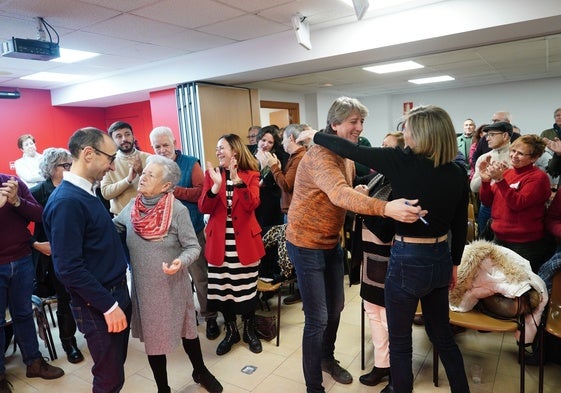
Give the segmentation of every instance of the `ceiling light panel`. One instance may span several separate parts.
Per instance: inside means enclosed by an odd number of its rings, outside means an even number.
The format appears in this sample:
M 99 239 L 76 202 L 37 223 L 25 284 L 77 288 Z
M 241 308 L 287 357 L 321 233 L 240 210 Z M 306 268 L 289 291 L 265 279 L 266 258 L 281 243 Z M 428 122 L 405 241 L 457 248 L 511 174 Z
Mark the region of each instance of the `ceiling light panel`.
M 442 75 L 444 76 L 440 76 L 424 78 L 408 80 L 408 82 L 416 84 L 425 84 L 442 82 L 455 80 L 456 79 L 448 75 Z
M 379 74 L 382 74 L 402 71 L 415 69 L 424 68 L 424 66 L 420 64 L 413 61 L 405 61 L 403 62 L 393 63 L 374 66 L 364 67 L 363 70 Z

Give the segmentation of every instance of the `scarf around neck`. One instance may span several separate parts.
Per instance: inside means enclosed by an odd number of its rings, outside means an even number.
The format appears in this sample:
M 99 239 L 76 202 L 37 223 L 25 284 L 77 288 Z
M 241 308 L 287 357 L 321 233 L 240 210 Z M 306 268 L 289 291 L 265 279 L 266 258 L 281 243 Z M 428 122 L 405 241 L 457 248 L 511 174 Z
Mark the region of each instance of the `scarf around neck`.
M 174 194 L 170 192 L 160 196 L 150 198 L 146 198 L 138 193 L 131 210 L 131 221 L 135 232 L 141 237 L 146 240 L 160 240 L 167 235 L 171 222 L 173 210 L 173 203 L 175 199 Z

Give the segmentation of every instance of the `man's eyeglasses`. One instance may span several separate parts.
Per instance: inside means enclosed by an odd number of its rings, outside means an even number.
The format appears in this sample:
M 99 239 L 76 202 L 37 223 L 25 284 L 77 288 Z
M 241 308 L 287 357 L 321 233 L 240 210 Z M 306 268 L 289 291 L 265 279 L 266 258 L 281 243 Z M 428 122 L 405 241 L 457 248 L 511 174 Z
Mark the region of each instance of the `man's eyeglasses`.
M 66 169 L 67 171 L 71 169 L 72 163 L 60 163 L 62 164 L 58 164 L 57 167 L 63 167 L 65 171 Z
M 505 133 L 503 132 L 487 132 L 485 135 L 488 137 L 493 137 L 497 135 L 501 135 Z
M 101 150 L 100 150 L 93 146 L 91 146 L 96 152 L 105 155 L 109 160 L 109 164 L 112 164 L 115 160 L 117 156 L 115 155 L 117 154 L 111 155 Z
M 258 137 L 257 136 L 257 134 L 248 134 L 247 136 L 249 139 L 254 138 Z

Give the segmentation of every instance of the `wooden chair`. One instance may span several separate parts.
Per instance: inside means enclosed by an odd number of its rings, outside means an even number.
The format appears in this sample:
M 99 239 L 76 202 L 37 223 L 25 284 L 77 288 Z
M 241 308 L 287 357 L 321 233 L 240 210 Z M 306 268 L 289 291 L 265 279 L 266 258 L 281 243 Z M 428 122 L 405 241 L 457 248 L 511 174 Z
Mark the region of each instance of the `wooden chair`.
M 57 359 L 57 354 L 51 332 L 50 327 L 47 316 L 44 311 L 44 306 L 43 301 L 38 297 L 32 294 L 32 305 L 33 311 L 37 324 L 39 337 L 45 342 L 45 345 L 49 351 L 50 359 L 53 360 Z
M 276 345 L 278 348 L 280 341 L 280 325 L 281 311 L 282 295 L 281 290 L 283 286 L 289 286 L 292 293 L 294 287 L 295 279 L 291 279 L 280 282 L 273 284 L 267 282 L 260 279 L 258 279 L 257 285 L 257 289 L 258 293 L 269 292 L 273 292 L 277 294 L 277 316 L 276 320 L 277 326 L 277 330 Z M 270 310 L 269 305 L 266 301 L 265 303 L 269 312 Z M 260 303 L 261 309 L 263 309 L 262 303 Z
M 524 314 L 519 315 L 516 319 L 510 320 L 504 320 L 491 317 L 476 310 L 465 312 L 457 312 L 449 310 L 450 322 L 453 325 L 462 327 L 468 329 L 487 332 L 514 332 L 520 329 L 520 338 L 525 337 L 525 327 Z M 525 389 L 525 377 L 524 340 L 519 340 L 518 349 L 518 356 L 520 360 L 520 393 L 523 393 Z M 433 384 L 438 387 L 438 373 L 439 363 L 437 350 L 433 348 Z
M 544 335 L 544 331 L 561 338 L 561 270 L 557 270 L 552 279 L 552 288 L 547 309 L 546 314 L 542 320 L 545 320 L 545 324 L 542 324 L 539 334 L 539 346 L 540 350 L 539 359 L 539 393 L 543 393 L 544 375 L 544 354 L 545 350 L 543 337 Z

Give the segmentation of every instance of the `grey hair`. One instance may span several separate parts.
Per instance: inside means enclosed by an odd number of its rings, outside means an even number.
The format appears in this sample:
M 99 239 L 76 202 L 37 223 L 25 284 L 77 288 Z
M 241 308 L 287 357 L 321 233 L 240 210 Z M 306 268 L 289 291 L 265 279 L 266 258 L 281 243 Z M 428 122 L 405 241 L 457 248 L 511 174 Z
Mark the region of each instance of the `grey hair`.
M 368 117 L 368 110 L 358 99 L 343 96 L 335 100 L 328 111 L 326 132 L 333 133 L 331 125 L 334 124 L 340 124 L 354 112 L 358 112 L 362 118 Z
M 164 126 L 161 126 L 154 128 L 150 133 L 149 137 L 152 144 L 155 138 L 160 136 L 164 136 L 168 137 L 173 144 L 175 144 L 175 138 L 172 132 L 171 128 Z
M 284 132 L 284 136 L 285 134 L 288 139 L 288 137 L 293 136 L 294 140 L 296 140 L 299 136 L 302 131 L 303 131 L 307 128 L 309 128 L 309 125 L 305 124 L 290 124 L 285 127 Z M 304 145 L 308 142 L 302 141 L 297 144 L 301 145 Z
M 43 151 L 42 159 L 39 165 L 39 168 L 43 177 L 46 179 L 51 179 L 55 172 L 58 164 L 65 163 L 72 159 L 72 157 L 69 151 L 63 148 L 48 148 Z
M 178 165 L 172 160 L 166 157 L 158 155 L 150 155 L 146 161 L 146 165 L 150 164 L 154 164 L 159 165 L 164 169 L 164 175 L 163 182 L 171 182 L 172 186 L 169 191 L 170 193 L 179 181 L 181 176 L 181 171 Z

